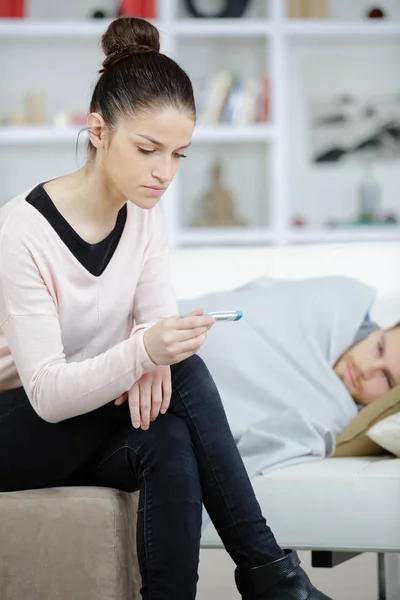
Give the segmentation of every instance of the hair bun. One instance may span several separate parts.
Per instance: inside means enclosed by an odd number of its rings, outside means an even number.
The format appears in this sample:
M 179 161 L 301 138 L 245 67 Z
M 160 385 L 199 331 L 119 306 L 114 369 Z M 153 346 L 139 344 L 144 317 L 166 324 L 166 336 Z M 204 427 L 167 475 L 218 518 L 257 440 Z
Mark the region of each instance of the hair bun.
M 128 49 L 133 53 L 153 52 L 157 53 L 160 49 L 160 41 L 158 29 L 147 21 L 139 18 L 131 17 L 120 17 L 111 22 L 101 39 L 101 47 L 107 58 L 108 57 L 117 53 L 122 54 Z

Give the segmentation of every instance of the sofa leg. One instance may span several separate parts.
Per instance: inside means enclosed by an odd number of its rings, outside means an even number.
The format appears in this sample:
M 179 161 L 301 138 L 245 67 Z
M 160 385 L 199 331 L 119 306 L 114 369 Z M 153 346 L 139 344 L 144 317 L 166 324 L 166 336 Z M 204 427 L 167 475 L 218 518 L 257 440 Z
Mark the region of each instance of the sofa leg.
M 379 592 L 378 600 L 386 600 L 386 588 L 385 565 L 385 557 L 384 553 L 377 553 L 378 565 L 378 594 Z

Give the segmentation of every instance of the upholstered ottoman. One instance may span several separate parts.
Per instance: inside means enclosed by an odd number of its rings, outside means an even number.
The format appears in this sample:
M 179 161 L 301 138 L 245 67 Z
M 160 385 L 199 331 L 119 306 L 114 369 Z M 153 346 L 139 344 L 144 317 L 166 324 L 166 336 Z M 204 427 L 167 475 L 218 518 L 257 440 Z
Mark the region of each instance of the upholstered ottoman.
M 104 488 L 73 487 L 26 491 L 0 494 L 0 600 L 139 600 L 140 579 L 136 554 L 136 525 L 137 495 Z

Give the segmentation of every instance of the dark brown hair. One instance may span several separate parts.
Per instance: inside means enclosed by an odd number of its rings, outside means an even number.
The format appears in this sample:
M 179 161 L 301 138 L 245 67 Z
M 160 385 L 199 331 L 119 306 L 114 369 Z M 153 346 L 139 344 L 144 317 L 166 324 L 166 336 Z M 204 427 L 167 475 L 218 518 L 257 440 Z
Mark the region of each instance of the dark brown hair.
M 90 104 L 90 112 L 99 112 L 109 127 L 113 129 L 119 117 L 128 117 L 149 109 L 173 107 L 189 112 L 195 120 L 195 105 L 192 84 L 186 72 L 173 60 L 160 52 L 160 42 L 158 29 L 145 20 L 131 17 L 121 17 L 111 22 L 101 39 L 101 46 L 106 56 L 100 71 L 101 75 L 96 84 Z M 89 140 L 89 150 L 92 154 L 95 150 Z

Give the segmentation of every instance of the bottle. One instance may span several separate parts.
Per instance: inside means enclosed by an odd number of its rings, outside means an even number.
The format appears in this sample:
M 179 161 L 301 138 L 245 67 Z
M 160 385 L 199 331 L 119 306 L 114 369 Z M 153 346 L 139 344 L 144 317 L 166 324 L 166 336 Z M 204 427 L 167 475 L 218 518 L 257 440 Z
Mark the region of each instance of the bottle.
M 381 186 L 375 177 L 370 163 L 365 163 L 365 171 L 358 188 L 359 212 L 359 218 L 361 221 L 372 222 L 379 220 L 381 197 Z

